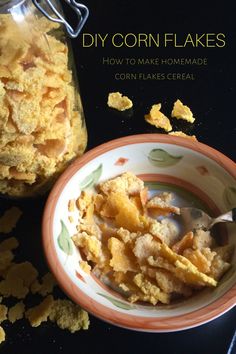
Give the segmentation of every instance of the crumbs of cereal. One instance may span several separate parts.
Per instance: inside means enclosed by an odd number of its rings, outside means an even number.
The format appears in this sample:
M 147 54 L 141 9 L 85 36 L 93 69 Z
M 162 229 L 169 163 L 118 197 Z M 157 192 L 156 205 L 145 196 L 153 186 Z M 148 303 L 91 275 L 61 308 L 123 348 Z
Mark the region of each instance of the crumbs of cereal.
M 133 103 L 132 102 L 127 96 L 123 96 L 120 92 L 112 92 L 114 93 L 109 93 L 107 102 L 108 106 L 117 110 L 122 111 L 129 109 L 133 107 Z
M 32 327 L 37 327 L 43 322 L 47 321 L 48 318 L 50 314 L 53 304 L 54 300 L 52 295 L 48 295 L 40 304 L 27 310 L 25 313 L 25 316 L 29 321 Z
M 192 123 L 196 120 L 195 119 L 193 116 L 193 114 L 188 106 L 184 105 L 179 99 L 174 103 L 174 105 L 173 109 L 171 113 L 171 117 L 177 118 L 178 119 L 182 119 L 187 121 L 191 123 Z
M 169 135 L 182 137 L 187 138 L 192 140 L 197 141 L 197 139 L 195 135 L 189 135 L 181 131 L 172 131 L 174 132 L 170 132 Z
M 81 329 L 85 329 L 84 330 L 88 329 L 89 325 L 89 320 L 88 313 L 82 309 L 81 308 L 80 306 L 68 300 L 64 300 L 58 299 L 59 300 L 55 300 L 52 306 L 50 313 L 49 318 L 52 322 L 56 322 L 57 325 L 62 329 L 67 329 L 72 333 L 73 333 Z
M 22 319 L 24 317 L 25 307 L 24 303 L 21 301 L 19 302 L 18 302 L 13 306 L 9 308 L 8 313 L 8 318 L 11 323 L 15 323 L 18 320 Z
M 164 129 L 167 133 L 168 132 L 172 130 L 172 127 L 169 118 L 164 115 L 160 110 L 161 110 L 161 103 L 153 105 L 149 113 L 150 114 L 145 115 L 145 119 L 149 124 L 153 125 L 158 128 Z

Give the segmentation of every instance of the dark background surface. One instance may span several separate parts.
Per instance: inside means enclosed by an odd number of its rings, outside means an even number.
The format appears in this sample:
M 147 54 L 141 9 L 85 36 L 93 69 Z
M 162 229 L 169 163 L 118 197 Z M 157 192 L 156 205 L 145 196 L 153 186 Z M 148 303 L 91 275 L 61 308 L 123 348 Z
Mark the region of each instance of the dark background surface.
M 175 5 L 147 0 L 141 7 L 136 1 L 122 0 L 85 0 L 86 5 L 90 8 L 90 16 L 83 31 L 91 33 L 141 33 L 154 33 L 175 32 L 181 36 L 187 33 L 225 33 L 227 45 L 223 48 L 131 48 L 117 49 L 110 46 L 103 48 L 82 48 L 81 36 L 72 43 L 75 55 L 89 136 L 88 149 L 114 138 L 137 133 L 159 132 L 156 128 L 147 124 L 143 117 L 153 103 L 161 102 L 165 115 L 169 115 L 174 101 L 179 98 L 191 108 L 197 120 L 193 125 L 174 122 L 174 130 L 179 128 L 187 133 L 195 134 L 201 142 L 208 144 L 224 153 L 232 159 L 236 160 L 235 141 L 236 133 L 235 120 L 235 46 L 234 9 L 229 5 L 225 8 L 216 4 L 212 7 L 207 8 L 206 4 L 188 2 L 187 8 L 182 2 Z M 38 354 L 77 353 L 86 354 L 125 353 L 192 354 L 226 354 L 236 325 L 236 309 L 232 309 L 218 319 L 194 329 L 173 333 L 160 334 L 142 333 L 119 328 L 103 322 L 90 315 L 91 324 L 89 330 L 71 334 L 56 327 L 50 323 L 43 324 L 38 328 L 31 328 L 25 320 L 18 321 L 15 325 L 4 324 L 8 340 L 0 346 L 0 352 L 4 354 Z M 14 234 L 19 238 L 20 244 L 16 260 L 21 261 L 26 259 L 32 262 L 42 274 L 47 270 L 41 245 L 41 219 L 46 197 L 40 200 L 19 202 L 0 199 L 0 212 L 12 205 L 18 205 L 23 211 L 23 215 Z M 123 66 L 110 66 L 102 64 L 102 57 L 136 58 L 140 57 L 151 58 L 193 58 L 206 57 L 209 63 L 206 67 L 186 66 L 139 67 Z M 117 72 L 132 72 L 148 73 L 163 72 L 189 72 L 194 74 L 195 81 L 147 81 L 139 80 L 116 81 L 113 75 Z M 111 110 L 106 106 L 107 94 L 113 91 L 120 91 L 132 98 L 134 105 L 133 112 L 122 113 Z M 58 296 L 63 297 L 63 293 L 57 290 Z

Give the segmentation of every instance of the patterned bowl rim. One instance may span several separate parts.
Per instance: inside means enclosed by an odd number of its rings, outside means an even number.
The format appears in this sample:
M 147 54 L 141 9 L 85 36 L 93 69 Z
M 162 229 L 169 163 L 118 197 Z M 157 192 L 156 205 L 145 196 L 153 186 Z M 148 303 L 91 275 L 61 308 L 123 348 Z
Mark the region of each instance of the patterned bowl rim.
M 236 165 L 233 161 L 217 150 L 205 144 L 189 139 L 161 134 L 136 134 L 112 140 L 98 146 L 88 151 L 81 157 L 75 160 L 64 172 L 59 178 L 55 184 L 48 197 L 44 210 L 42 222 L 42 237 L 43 247 L 47 262 L 59 285 L 68 296 L 76 303 L 93 315 L 109 323 L 122 327 L 135 330 L 150 332 L 169 332 L 182 330 L 195 327 L 210 321 L 216 318 L 229 310 L 236 305 L 236 284 L 231 287 L 227 292 L 213 302 L 197 310 L 184 314 L 171 317 L 145 317 L 127 314 L 109 308 L 97 302 L 80 290 L 80 288 L 72 281 L 59 261 L 53 239 L 53 224 L 55 209 L 59 198 L 65 186 L 76 172 L 89 162 L 100 155 L 116 148 L 134 144 L 151 143 L 163 143 L 180 146 L 198 152 L 214 161 L 228 172 L 232 176 L 236 179 Z

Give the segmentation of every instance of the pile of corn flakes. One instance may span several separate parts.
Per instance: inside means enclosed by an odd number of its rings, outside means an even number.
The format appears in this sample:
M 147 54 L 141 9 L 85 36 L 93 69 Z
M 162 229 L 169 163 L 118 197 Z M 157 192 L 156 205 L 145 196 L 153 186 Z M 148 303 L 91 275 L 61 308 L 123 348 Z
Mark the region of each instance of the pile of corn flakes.
M 77 228 L 78 232 L 72 238 L 74 242 L 86 259 L 81 261 L 81 267 L 88 272 L 92 271 L 103 279 L 108 279 L 114 288 L 118 287 L 131 302 L 142 301 L 155 305 L 159 303 L 168 304 L 173 300 L 180 297 L 190 297 L 194 291 L 208 287 L 216 287 L 219 280 L 230 267 L 230 261 L 233 250 L 229 244 L 218 248 L 209 231 L 197 230 L 191 231 L 179 238 L 177 226 L 172 219 L 168 217 L 172 214 L 180 214 L 180 209 L 174 205 L 172 193 L 164 192 L 151 197 L 148 190 L 143 181 L 129 171 L 119 176 L 101 183 L 97 186 L 98 194 L 90 191 L 82 191 L 80 196 L 75 202 L 80 214 L 80 219 Z
M 0 242 L 0 334 L 0 344 L 6 339 L 5 329 L 1 324 L 8 320 L 12 324 L 25 317 L 29 322 L 32 327 L 37 327 L 43 322 L 49 320 L 56 323 L 62 329 L 66 329 L 73 333 L 81 329 L 88 329 L 89 325 L 89 320 L 88 313 L 78 305 L 66 299 L 54 299 L 53 294 L 54 289 L 57 284 L 52 274 L 48 272 L 40 279 L 37 269 L 29 262 L 25 261 L 18 263 L 14 261 L 15 256 L 14 252 L 19 247 L 19 243 L 16 237 L 9 237 Z M 15 227 L 22 213 L 19 208 L 13 207 L 5 212 L 0 218 L 0 234 L 9 234 Z M 33 307 L 27 308 L 28 295 L 37 294 L 43 298 L 39 304 Z M 16 302 L 9 309 L 4 300 L 9 297 Z
M 0 19 L 0 129 L 0 193 L 18 196 L 37 193 L 51 178 L 65 167 L 66 163 L 76 156 L 82 154 L 85 148 L 87 139 L 86 131 L 81 114 L 82 110 L 79 96 L 72 84 L 72 74 L 68 67 L 68 48 L 63 42 L 57 39 L 53 32 L 58 33 L 59 25 L 42 18 L 26 16 L 25 21 L 19 25 L 12 19 L 11 15 L 1 14 Z

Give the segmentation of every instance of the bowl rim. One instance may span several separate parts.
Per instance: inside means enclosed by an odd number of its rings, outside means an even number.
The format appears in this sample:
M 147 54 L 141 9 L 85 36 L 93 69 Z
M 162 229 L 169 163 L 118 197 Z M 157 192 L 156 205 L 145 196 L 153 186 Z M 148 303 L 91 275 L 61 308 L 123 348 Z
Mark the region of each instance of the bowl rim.
M 182 137 L 172 136 L 165 134 L 136 134 L 114 139 L 97 146 L 86 152 L 83 156 L 76 159 L 62 174 L 56 182 L 48 196 L 43 213 L 42 224 L 42 240 L 43 248 L 46 260 L 51 271 L 57 280 L 59 285 L 68 296 L 76 303 L 93 315 L 104 321 L 124 328 L 148 332 L 172 332 L 192 328 L 201 325 L 214 319 L 226 312 L 236 305 L 236 284 L 220 297 L 211 303 L 199 309 L 191 311 L 186 314 L 178 315 L 171 317 L 143 317 L 117 311 L 98 303 L 83 292 L 73 282 L 67 274 L 57 258 L 56 250 L 53 242 L 52 231 L 52 227 L 54 218 L 55 208 L 60 195 L 65 186 L 74 174 L 86 164 L 103 153 L 127 145 L 145 143 L 164 143 L 181 146 L 198 152 L 213 160 L 222 167 L 232 176 L 236 179 L 236 163 L 232 160 L 217 150 L 203 143 Z

